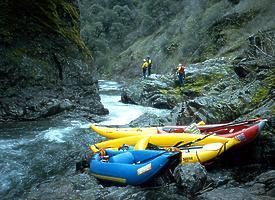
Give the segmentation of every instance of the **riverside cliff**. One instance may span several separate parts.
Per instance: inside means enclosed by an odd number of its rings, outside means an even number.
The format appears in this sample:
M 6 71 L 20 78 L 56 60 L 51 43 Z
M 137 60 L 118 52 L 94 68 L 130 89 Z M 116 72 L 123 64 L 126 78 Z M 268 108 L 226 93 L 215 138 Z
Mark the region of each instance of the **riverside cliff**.
M 100 102 L 100 98 L 98 94 L 97 75 L 92 63 L 93 59 L 90 52 L 80 38 L 80 15 L 77 1 L 73 0 L 60 0 L 56 1 L 50 0 L 43 0 L 34 1 L 28 0 L 20 2 L 12 0 L 5 0 L 0 2 L 0 50 L 0 67 L 0 121 L 13 120 L 33 120 L 48 117 L 61 113 L 65 111 L 78 110 L 79 116 L 89 117 L 95 114 L 105 114 L 108 112 Z

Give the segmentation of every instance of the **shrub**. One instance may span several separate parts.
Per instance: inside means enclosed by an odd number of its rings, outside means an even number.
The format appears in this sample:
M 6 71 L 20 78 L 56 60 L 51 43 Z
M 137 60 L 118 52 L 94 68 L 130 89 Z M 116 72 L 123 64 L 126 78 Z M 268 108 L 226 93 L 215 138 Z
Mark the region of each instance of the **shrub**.
M 125 35 L 126 30 L 124 25 L 120 23 L 114 22 L 116 23 L 113 23 L 110 29 L 110 31 L 111 39 L 116 42 L 118 42 L 122 40 L 124 35 Z
M 142 23 L 141 21 L 140 29 L 141 35 L 145 36 L 151 34 L 155 29 L 155 20 L 151 17 L 149 15 L 145 15 L 143 18 Z
M 124 24 L 125 25 L 131 25 L 133 23 L 134 17 L 131 11 L 127 5 L 123 6 L 116 5 L 115 7 L 114 5 L 113 11 L 115 12 L 118 17 L 118 21 Z

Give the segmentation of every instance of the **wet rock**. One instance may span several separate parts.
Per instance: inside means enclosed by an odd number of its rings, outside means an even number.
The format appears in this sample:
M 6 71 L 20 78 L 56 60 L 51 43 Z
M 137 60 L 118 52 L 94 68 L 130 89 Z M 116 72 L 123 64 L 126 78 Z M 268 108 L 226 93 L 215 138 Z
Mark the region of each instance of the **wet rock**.
M 186 67 L 186 76 L 191 77 L 189 78 L 195 81 L 198 81 L 201 77 L 202 76 L 205 78 L 210 78 L 215 76 L 220 75 L 219 77 L 229 76 L 228 75 L 231 70 L 227 60 L 223 58 L 219 58 L 215 59 L 210 59 L 200 63 L 195 64 L 191 64 Z
M 256 141 L 255 146 L 253 150 L 253 159 L 258 162 L 264 164 L 262 165 L 275 166 L 275 137 L 274 135 L 267 127 L 266 130 L 261 133 Z
M 264 195 L 266 193 L 265 188 L 265 184 L 257 183 L 253 184 L 250 188 L 249 186 L 248 190 L 251 194 L 260 195 Z
M 275 170 L 273 170 L 263 173 L 257 177 L 255 178 L 254 183 L 252 187 L 252 191 L 256 191 L 261 194 L 265 193 L 270 196 L 275 197 L 274 195 L 275 181 Z
M 267 199 L 269 198 L 257 196 L 250 193 L 245 189 L 237 187 L 227 188 L 225 188 L 221 187 L 205 193 L 201 195 L 198 196 L 197 199 L 210 200 L 218 200 L 216 199 L 223 200 L 234 200 L 236 199 L 251 200 Z
M 122 200 L 126 199 L 129 200 L 134 199 L 132 200 L 147 199 L 163 200 L 170 199 L 174 200 L 178 199 L 187 200 L 188 198 L 177 193 L 177 188 L 173 185 L 166 185 L 168 186 L 154 188 L 154 187 L 150 188 L 150 187 L 145 188 L 139 187 L 134 187 L 130 186 L 124 187 L 115 187 L 107 188 L 107 189 L 110 193 L 102 198 L 102 199 L 107 200 L 112 199 L 110 200 L 115 200 L 117 199 Z
M 213 171 L 208 171 L 207 174 L 207 185 L 212 188 L 215 188 L 223 186 L 228 184 L 232 184 L 233 179 L 234 179 L 231 172 L 226 170 L 215 170 Z
M 129 123 L 129 126 L 133 127 L 137 127 L 152 126 L 161 126 L 168 123 L 168 121 L 166 117 L 164 116 L 161 117 L 155 114 L 148 113 L 144 113 L 144 114 Z
M 43 118 L 48 117 L 55 117 L 59 115 L 63 115 L 64 117 L 75 118 L 95 118 L 91 115 L 103 115 L 108 113 L 108 110 L 104 108 L 100 101 L 99 97 L 95 91 L 96 89 L 96 85 L 90 85 L 92 86 L 80 87 L 76 86 L 68 88 L 58 87 L 54 90 L 42 87 L 31 87 L 23 89 L 17 94 L 19 96 L 4 97 L 0 99 L 0 119 L 5 120 L 34 120 Z
M 73 105 L 69 100 L 65 99 L 66 100 L 51 99 L 50 102 L 47 103 L 44 113 L 42 113 L 43 118 L 44 117 L 46 117 L 50 116 L 55 115 L 66 110 L 71 110 L 69 109 L 73 108 Z
M 49 182 L 47 181 L 36 186 L 32 187 L 28 195 L 28 199 L 33 199 L 31 200 L 39 199 L 43 200 L 58 199 L 98 199 L 106 194 L 106 192 L 101 185 L 98 185 L 96 180 L 91 176 L 87 174 L 75 174 L 77 175 L 72 175 L 61 177 L 57 177 Z
M 263 88 L 261 81 L 255 81 L 249 84 L 245 82 L 240 82 L 236 79 L 234 80 L 225 80 L 222 84 L 221 82 L 223 88 L 226 83 L 226 92 L 219 92 L 211 90 L 203 96 L 198 97 L 186 101 L 182 104 L 178 105 L 178 124 L 184 124 L 189 123 L 193 120 L 203 120 L 209 123 L 218 123 L 227 121 L 232 121 L 239 117 L 255 110 L 254 114 L 262 114 L 261 116 L 269 116 L 270 114 L 272 105 L 275 105 L 271 95 L 263 96 L 262 95 L 255 97 L 255 94 L 259 94 L 261 90 L 262 93 L 268 94 L 269 90 L 268 88 Z M 262 98 L 266 98 L 266 101 L 262 101 Z M 219 83 L 217 83 L 216 88 L 219 87 Z
M 152 78 L 148 78 L 144 80 L 142 79 L 139 80 L 134 82 L 133 84 L 122 89 L 121 100 L 123 103 L 138 104 L 146 106 L 149 106 L 162 109 L 169 109 L 173 108 L 176 104 L 177 102 L 176 98 L 172 95 L 167 94 L 167 91 L 171 90 L 171 83 L 167 83 L 162 80 L 166 79 L 161 76 L 153 76 Z
M 181 194 L 194 196 L 193 195 L 201 190 L 204 186 L 207 179 L 207 173 L 204 167 L 199 163 L 192 163 L 188 164 L 180 165 L 179 166 L 175 168 L 174 173 L 173 172 L 178 188 L 179 186 L 180 192 Z

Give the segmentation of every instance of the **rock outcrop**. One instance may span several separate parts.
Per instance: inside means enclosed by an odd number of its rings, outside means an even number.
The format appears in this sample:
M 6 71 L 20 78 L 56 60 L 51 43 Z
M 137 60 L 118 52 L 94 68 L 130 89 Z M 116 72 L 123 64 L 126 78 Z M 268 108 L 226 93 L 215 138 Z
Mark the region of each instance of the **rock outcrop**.
M 0 67 L 0 121 L 13 120 L 32 120 L 51 116 L 68 110 L 77 109 L 85 115 L 100 114 L 106 114 L 107 111 L 100 102 L 100 98 L 98 94 L 97 77 L 96 72 L 92 64 L 93 59 L 89 51 L 80 38 L 80 26 L 78 4 L 76 0 L 64 0 L 58 1 L 48 0 L 44 1 L 40 0 L 36 1 L 27 0 L 23 2 L 19 2 L 12 0 L 5 0 L 0 3 L 1 20 L 0 18 Z
M 176 104 L 177 100 L 175 96 L 171 94 L 168 94 L 167 91 L 172 89 L 174 83 L 172 82 L 163 81 L 162 78 L 168 79 L 167 78 L 167 77 L 154 74 L 144 80 L 143 79 L 139 79 L 135 81 L 130 85 L 129 86 L 122 89 L 121 100 L 123 103 L 138 104 L 146 106 L 149 106 L 162 109 L 169 109 L 173 108 Z
M 272 117 L 274 104 L 273 80 L 274 69 L 271 64 L 264 67 L 257 65 L 253 71 L 248 74 L 246 78 L 239 76 L 234 69 L 234 64 L 232 65 L 231 61 L 226 59 L 211 59 L 204 62 L 195 64 L 191 64 L 186 67 L 186 80 L 183 87 L 178 87 L 174 82 L 177 78 L 168 75 L 164 76 L 155 76 L 158 78 L 149 78 L 145 80 L 135 82 L 131 85 L 124 88 L 121 97 L 122 102 L 139 104 L 153 107 L 173 109 L 171 113 L 172 121 L 180 125 L 202 120 L 208 123 L 218 123 L 228 121 L 232 121 L 244 115 L 246 118 L 259 116 L 264 117 Z

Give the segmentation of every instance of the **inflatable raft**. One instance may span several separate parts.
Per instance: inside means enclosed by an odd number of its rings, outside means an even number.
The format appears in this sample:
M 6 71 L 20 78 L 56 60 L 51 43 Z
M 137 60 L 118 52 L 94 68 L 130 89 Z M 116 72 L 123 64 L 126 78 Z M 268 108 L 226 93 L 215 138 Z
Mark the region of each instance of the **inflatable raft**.
M 174 167 L 180 163 L 180 152 L 173 152 L 150 150 L 142 150 L 118 151 L 106 150 L 106 154 L 105 157 L 108 156 L 107 159 L 101 157 L 100 153 L 95 154 L 90 162 L 90 171 L 92 175 L 101 180 L 111 182 L 123 184 L 136 185 L 140 185 L 146 183 L 159 174 L 164 170 Z

